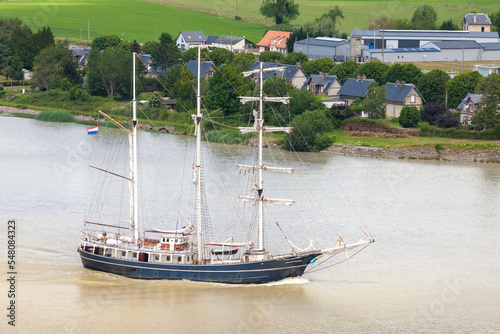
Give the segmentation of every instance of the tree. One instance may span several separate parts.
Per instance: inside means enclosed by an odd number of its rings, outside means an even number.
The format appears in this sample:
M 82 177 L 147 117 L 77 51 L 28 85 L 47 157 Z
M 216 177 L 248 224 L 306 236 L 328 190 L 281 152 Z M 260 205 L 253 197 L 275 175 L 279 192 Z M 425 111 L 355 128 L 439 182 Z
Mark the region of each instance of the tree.
M 302 68 L 308 75 L 315 74 L 319 74 L 320 72 L 333 74 L 335 71 L 336 67 L 338 67 L 332 59 L 325 57 L 321 57 L 323 58 L 319 58 L 311 60 L 303 64 L 302 63 Z
M 345 105 L 333 105 L 330 110 L 331 110 L 331 115 L 334 121 L 332 122 L 335 128 L 339 128 L 341 123 L 345 120 L 349 118 L 355 117 L 357 115 L 356 111 L 350 108 L 350 106 L 343 104 Z
M 207 60 L 213 61 L 214 65 L 217 67 L 221 66 L 223 64 L 227 64 L 231 63 L 231 62 L 234 57 L 234 53 L 227 49 L 223 48 L 212 48 L 209 53 L 207 57 Z
M 274 19 L 275 23 L 278 24 L 286 23 L 296 18 L 299 14 L 299 5 L 294 2 L 294 0 L 263 0 L 260 10 L 261 14 L 266 17 Z
M 8 66 L 10 60 L 9 39 L 6 35 L 1 32 L 0 33 L 0 70 Z
M 374 119 L 385 118 L 385 104 L 386 100 L 385 95 L 386 90 L 385 86 L 378 86 L 375 82 L 371 82 L 368 86 L 366 95 L 362 103 L 363 110 L 367 112 L 370 118 Z
M 372 60 L 362 64 L 358 68 L 356 73 L 360 75 L 366 75 L 367 78 L 374 79 L 379 86 L 385 84 L 385 81 L 383 81 L 384 74 L 388 71 L 390 65 L 383 63 L 379 60 Z
M 479 111 L 472 118 L 472 124 L 475 126 L 486 129 L 493 129 L 500 121 L 500 75 L 496 73 L 493 73 L 488 76 L 481 79 L 478 84 L 477 90 L 482 93 L 481 101 L 479 107 Z
M 294 65 L 298 63 L 302 64 L 300 65 L 304 64 L 310 60 L 308 58 L 304 53 L 300 52 L 290 52 L 283 60 L 283 64 L 287 64 Z
M 76 70 L 77 65 L 74 59 L 72 52 L 61 45 L 56 45 L 43 49 L 35 58 L 33 64 L 33 78 L 39 87 L 48 90 L 57 86 L 57 82 L 65 78 L 73 84 L 78 83 L 78 76 Z
M 450 78 L 448 74 L 441 70 L 435 69 L 427 73 L 422 75 L 416 84 L 420 92 L 424 98 L 426 102 L 435 102 L 444 103 L 446 94 L 446 85 Z
M 225 115 L 229 115 L 234 114 L 240 110 L 241 104 L 237 96 L 245 96 L 250 91 L 251 83 L 251 79 L 248 77 L 243 77 L 237 68 L 230 65 L 226 65 L 219 68 L 209 80 L 208 89 L 208 94 L 203 99 L 206 107 L 210 110 L 214 110 L 221 109 Z
M 356 62 L 352 60 L 348 60 L 343 62 L 339 65 L 334 68 L 334 74 L 336 74 L 340 82 L 343 83 L 348 79 L 346 78 L 352 78 L 356 77 L 356 73 L 359 66 L 360 65 Z
M 499 31 L 500 33 L 500 10 L 499 10 L 491 15 L 490 14 L 490 19 L 492 23 L 492 31 Z
M 181 51 L 176 45 L 173 39 L 170 34 L 166 33 L 162 33 L 160 37 L 160 43 L 152 42 L 151 41 L 151 45 L 154 46 L 150 53 L 154 60 L 156 66 L 161 68 L 165 70 L 169 68 L 169 67 L 178 63 L 181 57 Z
M 420 112 L 416 107 L 410 106 L 406 106 L 402 108 L 399 118 L 399 122 L 404 128 L 415 127 L 417 126 L 419 121 L 420 121 Z
M 36 50 L 36 55 L 44 49 L 51 46 L 55 45 L 55 42 L 53 34 L 50 27 L 45 27 L 45 26 L 38 30 L 38 31 L 33 37 L 33 43 Z
M 314 110 L 306 111 L 300 115 L 294 118 L 290 125 L 294 128 L 290 135 L 285 135 L 284 147 L 288 150 L 303 151 L 309 151 L 318 152 L 332 145 L 333 141 L 328 135 L 327 132 L 332 131 L 333 127 L 331 120 L 327 116 L 328 111 L 325 107 Z
M 468 93 L 472 93 L 476 91 L 476 87 L 482 77 L 477 71 L 471 71 L 462 73 L 449 80 L 446 85 L 446 89 L 448 92 L 448 105 L 455 108 L 459 105 L 461 101 Z
M 265 52 L 261 52 L 259 56 L 259 60 L 263 62 L 267 62 L 274 63 L 277 59 L 280 63 L 282 62 L 284 58 L 283 54 L 277 51 L 263 51 Z
M 233 59 L 230 64 L 238 69 L 239 69 L 240 72 L 247 71 L 249 70 L 251 66 L 255 61 L 256 56 L 254 54 L 250 53 L 237 53 L 233 58 Z
M 122 40 L 116 35 L 103 35 L 105 36 L 100 36 L 94 39 L 92 43 L 91 48 L 93 50 L 97 50 L 101 51 L 107 48 L 115 48 L 119 46 Z
M 431 125 L 436 125 L 436 120 L 442 116 L 440 115 L 444 115 L 449 113 L 451 114 L 449 110 L 444 104 L 436 102 L 431 102 L 424 105 L 420 112 L 421 120 L 425 122 L 427 122 Z
M 340 37 L 340 32 L 336 29 L 336 25 L 339 19 L 344 18 L 343 12 L 337 5 L 333 8 L 329 9 L 329 11 L 318 18 L 313 22 L 307 22 L 303 25 L 305 30 L 311 32 L 316 36 L 336 37 Z
M 416 30 L 431 30 L 435 29 L 437 18 L 437 13 L 431 5 L 425 4 L 422 6 L 417 7 L 413 15 L 411 20 L 412 28 Z
M 139 52 L 141 52 L 141 48 L 140 44 L 135 40 L 137 39 L 134 39 L 131 46 L 131 52 L 141 53 Z
M 195 96 L 193 88 L 193 77 L 190 70 L 188 68 L 186 62 L 182 68 L 180 83 L 179 89 L 177 95 L 177 100 L 178 104 L 182 106 L 184 109 L 188 110 L 193 107 L 194 97 Z
M 93 94 L 104 95 L 111 99 L 115 98 L 117 94 L 129 95 L 131 90 L 132 64 L 131 53 L 122 49 L 106 48 L 101 52 L 97 49 L 90 52 L 88 61 L 85 87 Z
M 376 29 L 396 29 L 397 27 L 396 21 L 391 17 L 386 15 L 382 15 L 380 16 L 379 16 L 373 20 L 369 20 L 367 23 L 367 29 L 371 30 Z
M 15 80 L 23 80 L 24 78 L 24 73 L 22 72 L 23 66 L 21 60 L 20 61 L 18 57 L 12 57 L 10 60 L 8 68 L 7 76 L 12 79 Z
M 21 27 L 14 30 L 11 37 L 10 46 L 10 51 L 12 56 L 18 59 L 21 63 L 21 68 L 31 69 L 34 57 L 37 55 L 37 50 L 32 43 L 33 43 L 33 34 L 30 28 L 25 25 Z
M 453 23 L 452 19 L 450 19 L 448 20 L 443 22 L 440 27 L 439 30 L 461 30 L 459 26 L 458 25 Z
M 383 77 L 382 81 L 387 83 L 388 82 L 395 82 L 396 80 L 403 81 L 410 83 L 418 83 L 419 80 L 422 74 L 421 70 L 418 67 L 411 63 L 407 63 L 403 64 L 395 64 L 390 67 L 386 72 Z

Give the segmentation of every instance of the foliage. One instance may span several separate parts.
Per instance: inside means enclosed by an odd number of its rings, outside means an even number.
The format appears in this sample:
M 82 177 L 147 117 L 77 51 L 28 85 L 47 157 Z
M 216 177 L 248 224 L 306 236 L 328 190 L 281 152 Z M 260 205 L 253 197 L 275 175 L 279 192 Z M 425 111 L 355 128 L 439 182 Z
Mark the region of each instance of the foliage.
M 241 134 L 237 131 L 225 130 L 214 130 L 206 134 L 206 140 L 210 142 L 223 143 L 227 145 L 238 144 L 247 144 L 251 134 Z
M 412 83 L 416 84 L 419 80 L 422 75 L 422 73 L 420 69 L 412 63 L 399 64 L 399 63 L 391 66 L 385 73 L 382 79 L 382 81 L 386 83 L 388 82 L 393 83 L 397 80 L 401 81 L 405 81 L 407 83 Z
M 422 75 L 416 84 L 419 90 L 426 102 L 434 102 L 445 103 L 446 85 L 450 78 L 448 74 L 443 71 L 438 69 L 434 69 L 429 72 Z
M 356 74 L 362 75 L 366 75 L 367 78 L 372 79 L 376 81 L 378 85 L 382 85 L 386 83 L 382 79 L 387 70 L 390 68 L 388 64 L 383 63 L 379 60 L 371 60 L 371 61 L 364 63 L 357 68 Z
M 191 109 L 194 104 L 194 96 L 195 96 L 193 88 L 193 77 L 190 70 L 188 69 L 187 64 L 184 64 L 182 68 L 180 83 L 179 89 L 177 93 L 177 101 L 179 105 L 187 110 Z
M 448 108 L 443 104 L 441 103 L 436 102 L 432 102 L 424 105 L 424 106 L 421 110 L 421 120 L 425 122 L 427 122 L 431 125 L 435 125 L 437 119 L 439 115 L 449 112 Z
M 149 102 L 148 106 L 154 108 L 158 108 L 162 106 L 162 100 L 159 94 L 158 93 L 154 93 L 151 97 L 149 101 Z
M 276 60 L 280 62 L 281 63 L 282 62 L 284 58 L 283 54 L 277 51 L 264 51 L 259 54 L 259 60 L 263 62 L 267 62 L 274 63 Z
M 444 149 L 444 148 L 440 143 L 436 143 L 438 144 L 435 144 L 435 148 L 438 153 L 440 154 Z
M 218 67 L 224 64 L 228 64 L 231 63 L 234 57 L 234 53 L 227 49 L 223 48 L 212 48 L 211 47 L 210 52 L 207 56 L 207 60 L 213 61 L 214 65 Z
M 91 96 L 90 95 L 87 91 L 82 88 L 78 86 L 74 86 L 69 90 L 70 98 L 70 99 L 74 101 L 76 100 L 85 101 L 89 101 L 91 100 Z
M 75 63 L 73 55 L 71 51 L 61 45 L 56 45 L 44 49 L 34 58 L 33 78 L 39 87 L 48 90 L 51 88 L 57 88 L 60 81 L 64 78 L 68 80 L 71 84 L 75 84 L 79 81 L 77 72 L 76 71 L 77 64 Z
M 460 139 L 483 140 L 495 140 L 500 139 L 499 132 L 494 130 L 474 131 L 462 129 L 450 128 L 445 129 L 434 126 L 428 125 L 422 125 L 420 128 L 421 132 L 420 137 L 439 137 Z
M 165 74 L 164 85 L 163 84 L 165 91 L 166 96 L 171 97 L 176 97 L 179 91 L 181 74 L 184 67 L 178 64 L 177 64 L 168 69 Z
M 134 39 L 131 45 L 130 51 L 133 52 L 140 53 L 141 51 L 141 47 L 139 43 L 138 43 L 136 39 Z
M 299 5 L 294 2 L 294 0 L 263 0 L 260 9 L 260 13 L 264 16 L 269 18 L 273 18 L 276 24 L 286 23 L 290 21 L 299 16 Z
M 204 97 L 203 101 L 209 110 L 214 110 L 221 109 L 225 115 L 231 115 L 237 113 L 240 109 L 241 105 L 238 99 L 238 96 L 245 96 L 249 92 L 251 85 L 251 79 L 248 77 L 243 77 L 237 68 L 230 65 L 226 65 L 219 68 L 209 80 L 208 91 L 210 92 Z
M 162 33 L 159 39 L 161 42 L 150 42 L 147 48 L 150 48 L 149 52 L 153 58 L 155 63 L 155 66 L 165 70 L 171 66 L 177 64 L 181 56 L 181 52 L 175 43 L 171 35 L 167 33 Z
M 339 128 L 341 123 L 347 119 L 354 117 L 357 115 L 356 111 L 352 109 L 347 105 L 333 105 L 330 110 L 331 111 L 331 115 L 333 119 L 333 125 L 335 128 Z
M 282 63 L 285 64 L 295 65 L 298 63 L 300 63 L 302 65 L 308 62 L 309 61 L 308 56 L 301 52 L 291 52 L 283 59 Z
M 366 95 L 362 103 L 363 110 L 368 113 L 369 117 L 373 119 L 385 118 L 385 101 L 386 103 L 385 93 L 386 89 L 385 86 L 378 86 L 375 82 L 371 82 L 368 86 Z
M 435 123 L 438 127 L 445 128 L 458 128 L 460 127 L 459 116 L 458 114 L 454 114 L 449 111 L 448 112 L 438 115 L 436 119 Z
M 339 65 L 334 68 L 333 74 L 336 74 L 340 82 L 343 83 L 349 78 L 354 78 L 356 77 L 356 73 L 359 66 L 360 65 L 356 62 L 352 60 L 348 60 L 343 62 Z
M 43 111 L 35 117 L 36 120 L 54 122 L 72 122 L 74 121 L 74 117 L 75 116 L 70 113 L 63 111 L 45 110 L 47 111 Z
M 128 51 L 121 49 L 107 48 L 101 52 L 97 50 L 92 50 L 89 55 L 88 59 L 88 63 L 86 71 L 86 81 L 84 84 L 87 90 L 93 94 L 104 95 L 111 99 L 115 98 L 118 94 L 129 96 L 131 91 L 132 64 L 131 60 L 132 54 Z
M 431 5 L 425 4 L 422 6 L 417 7 L 411 19 L 412 28 L 415 30 L 431 30 L 435 29 L 437 18 L 437 13 Z
M 448 19 L 450 20 L 443 21 L 443 22 L 440 27 L 439 30 L 461 30 L 461 28 L 456 24 L 454 24 L 452 19 Z
M 7 77 L 8 77 L 14 80 L 23 80 L 24 78 L 24 74 L 22 71 L 23 67 L 22 63 L 19 59 L 18 57 L 12 57 L 10 60 L 9 64 L 7 73 Z
M 239 69 L 240 72 L 247 71 L 249 70 L 251 66 L 255 61 L 256 56 L 254 54 L 250 53 L 239 53 L 235 55 L 234 56 L 230 64 L 231 65 L 238 69 Z
M 500 32 L 500 10 L 497 11 L 497 12 L 490 15 L 490 19 L 492 23 L 492 31 L 495 31 Z
M 337 66 L 333 60 L 329 58 L 325 57 L 321 58 L 319 58 L 311 60 L 301 65 L 306 74 L 310 75 L 313 74 L 318 74 L 321 73 L 319 72 L 332 74 L 332 73 L 336 71 L 334 70 Z
M 103 35 L 105 36 L 101 36 L 94 38 L 91 47 L 92 50 L 97 50 L 101 51 L 107 48 L 115 48 L 120 45 L 121 41 L 121 39 L 116 35 Z
M 446 89 L 448 92 L 448 105 L 455 108 L 459 105 L 461 101 L 468 93 L 472 93 L 476 91 L 476 87 L 482 77 L 477 71 L 471 71 L 462 73 L 449 80 L 446 85 Z
M 377 29 L 396 29 L 397 27 L 396 22 L 392 17 L 385 15 L 381 15 L 376 18 L 372 20 L 367 21 L 366 27 L 370 30 Z
M 399 122 L 404 128 L 415 127 L 417 126 L 419 121 L 420 121 L 420 112 L 416 107 L 410 106 L 406 106 L 402 108 L 399 118 Z
M 315 36 L 336 37 L 340 37 L 340 31 L 335 27 L 338 20 L 344 17 L 343 11 L 337 6 L 333 7 L 335 8 L 331 8 L 325 13 L 321 16 L 313 21 L 306 22 L 303 26 L 305 30 Z
M 309 151 L 318 152 L 332 145 L 334 143 L 326 133 L 334 129 L 333 128 L 331 121 L 328 117 L 325 108 L 321 108 L 314 110 L 306 111 L 300 115 L 294 118 L 290 125 L 294 128 L 291 134 L 285 136 L 284 146 L 287 150 L 304 151 Z
M 3 34 L 0 30 L 0 70 L 1 70 L 9 65 L 10 57 L 10 51 L 9 47 L 10 39 L 7 35 Z
M 284 78 L 273 77 L 265 80 L 263 86 L 263 90 L 266 96 L 276 96 L 280 97 L 287 96 L 291 98 L 290 104 L 274 103 L 266 103 L 265 108 L 264 118 L 267 124 L 278 126 L 282 126 L 287 123 L 296 116 L 307 110 L 313 110 L 325 107 L 324 106 L 320 99 L 311 92 L 304 89 L 298 89 L 291 84 L 288 84 Z
M 496 73 L 493 73 L 488 76 L 481 78 L 477 87 L 477 91 L 481 92 L 482 96 L 478 111 L 472 119 L 472 124 L 483 129 L 493 129 L 500 121 L 500 75 Z
M 185 63 L 189 61 L 190 60 L 197 60 L 198 56 L 198 48 L 194 47 L 189 49 L 182 52 L 181 54 L 182 62 Z M 207 48 L 202 48 L 200 51 L 200 57 L 203 59 L 209 60 L 210 58 L 209 54 L 211 49 Z M 155 42 L 146 42 L 143 46 L 143 50 L 145 46 L 146 47 L 149 48 L 149 45 L 154 45 Z M 149 53 L 153 52 L 154 51 L 149 51 Z

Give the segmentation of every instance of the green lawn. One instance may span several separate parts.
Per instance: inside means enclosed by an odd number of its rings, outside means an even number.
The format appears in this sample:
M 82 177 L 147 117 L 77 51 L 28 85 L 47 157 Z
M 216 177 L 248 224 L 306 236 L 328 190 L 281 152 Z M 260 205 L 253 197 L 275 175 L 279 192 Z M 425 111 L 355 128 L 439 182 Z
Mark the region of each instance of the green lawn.
M 51 27 L 55 36 L 86 39 L 88 22 L 90 20 L 90 38 L 92 39 L 101 35 L 115 34 L 127 40 L 137 39 L 140 43 L 155 39 L 155 27 L 159 38 L 161 32 L 169 32 L 175 39 L 180 30 L 201 30 L 208 35 L 232 34 L 239 36 L 245 35 L 248 39 L 257 43 L 263 35 L 266 29 L 264 25 L 235 20 L 210 14 L 193 11 L 140 0 L 122 0 L 118 1 L 104 0 L 92 0 L 88 1 L 76 0 L 57 0 L 51 1 L 29 0 L 21 1 L 0 1 L 0 16 L 8 17 L 17 16 L 24 22 L 28 19 L 32 30 L 36 30 L 40 27 L 46 25 Z

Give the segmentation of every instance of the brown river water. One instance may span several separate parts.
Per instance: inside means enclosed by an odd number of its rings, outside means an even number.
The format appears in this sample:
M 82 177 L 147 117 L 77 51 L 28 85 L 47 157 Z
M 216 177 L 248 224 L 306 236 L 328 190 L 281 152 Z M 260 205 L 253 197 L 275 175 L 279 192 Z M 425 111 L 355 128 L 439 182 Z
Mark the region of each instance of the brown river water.
M 326 269 L 308 274 L 301 278 L 265 285 L 230 285 L 176 281 L 147 281 L 130 279 L 83 268 L 76 250 L 81 227 L 87 211 L 92 180 L 87 165 L 92 158 L 103 158 L 90 149 L 102 148 L 109 153 L 106 140 L 121 137 L 119 130 L 103 128 L 98 136 L 86 136 L 87 127 L 82 125 L 48 123 L 27 119 L 0 116 L 0 222 L 0 333 L 388 333 L 500 333 L 500 253 L 500 164 L 408 161 L 347 157 L 330 154 L 300 154 L 298 158 L 272 153 L 273 166 L 290 159 L 298 171 L 293 176 L 279 175 L 278 180 L 291 176 L 294 185 L 286 189 L 297 193 L 297 206 L 292 213 L 280 208 L 274 215 L 294 243 L 306 247 L 308 234 L 321 247 L 331 246 L 339 233 L 347 241 L 358 241 L 360 225 L 378 241 L 347 261 Z M 175 160 L 190 166 L 193 155 L 184 153 L 194 143 L 181 136 L 143 132 L 147 143 L 143 148 L 157 147 L 158 165 L 141 163 L 145 192 L 143 221 L 177 220 L 179 210 L 168 202 L 172 193 L 189 192 L 190 167 L 184 175 Z M 228 205 L 220 195 L 226 190 L 233 192 L 231 181 L 222 186 L 220 180 L 206 173 L 209 200 L 214 235 L 223 237 L 229 222 L 226 212 Z M 238 174 L 234 160 L 243 161 L 250 148 L 234 147 L 233 155 L 227 153 L 222 145 L 212 145 L 211 155 L 204 156 L 208 167 L 218 166 L 220 172 Z M 8 238 L 7 225 L 9 220 L 16 220 L 16 275 L 15 298 L 9 298 Z M 169 187 L 163 187 L 159 181 L 146 181 L 158 166 Z M 8 324 L 9 302 L 15 301 L 15 327 Z M 281 183 L 273 181 L 266 174 L 266 185 L 282 191 Z M 267 243 L 281 236 L 270 227 Z M 119 197 L 120 191 L 112 189 L 110 198 Z M 148 195 L 169 188 L 166 195 Z M 177 199 L 182 204 L 191 198 L 186 195 Z M 304 200 L 311 200 L 316 204 L 300 206 Z

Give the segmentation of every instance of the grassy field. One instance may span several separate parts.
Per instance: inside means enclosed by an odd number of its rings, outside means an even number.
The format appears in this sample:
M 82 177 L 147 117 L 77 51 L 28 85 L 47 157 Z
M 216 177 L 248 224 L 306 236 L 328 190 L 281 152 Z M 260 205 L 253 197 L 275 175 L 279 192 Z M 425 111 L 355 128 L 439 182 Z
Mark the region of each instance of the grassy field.
M 101 35 L 115 34 L 127 40 L 137 39 L 140 43 L 155 39 L 155 27 L 159 38 L 161 32 L 169 32 L 175 39 L 180 30 L 201 30 L 208 35 L 232 34 L 239 36 L 245 35 L 249 40 L 259 42 L 266 29 L 266 25 L 239 21 L 225 17 L 168 6 L 152 2 L 137 0 L 104 1 L 96 0 L 85 1 L 81 0 L 57 0 L 51 1 L 29 0 L 21 1 L 0 1 L 0 16 L 7 17 L 18 16 L 24 23 L 28 18 L 30 27 L 35 30 L 42 26 L 47 25 L 51 27 L 55 36 L 86 39 L 88 35 L 88 21 L 90 21 L 90 38 L 92 39 Z
M 243 36 L 255 43 L 259 41 L 266 29 L 266 24 L 273 24 L 259 13 L 260 1 L 248 0 L 184 0 L 180 2 L 165 0 L 122 0 L 118 1 L 104 0 L 21 0 L 17 1 L 0 1 L 0 16 L 16 16 L 25 22 L 28 17 L 30 26 L 35 30 L 44 25 L 50 25 L 56 36 L 78 39 L 87 39 L 87 24 L 90 20 L 90 39 L 102 35 L 115 34 L 127 40 L 137 39 L 140 43 L 155 39 L 155 27 L 158 33 L 167 32 L 175 37 L 180 30 L 200 30 L 209 35 L 233 34 L 237 36 Z M 365 29 L 367 21 L 380 15 L 386 15 L 396 18 L 410 18 L 416 7 L 425 4 L 416 0 L 394 1 L 364 1 L 348 0 L 344 1 L 314 0 L 295 0 L 299 5 L 300 15 L 292 24 L 299 24 L 315 19 L 331 7 L 338 5 L 344 11 L 345 19 L 341 20 L 341 30 L 349 34 L 352 29 Z M 430 0 L 425 3 L 431 3 L 437 11 L 439 23 L 450 18 L 458 24 L 471 7 L 481 12 L 492 13 L 499 10 L 498 0 L 475 0 L 470 2 L 465 0 Z M 236 14 L 245 20 L 237 22 L 233 19 Z
M 492 13 L 498 11 L 500 7 L 497 0 L 453 0 L 449 1 L 441 0 L 431 0 L 427 1 L 413 0 L 396 1 L 378 0 L 367 1 L 345 0 L 336 1 L 332 0 L 294 0 L 299 5 L 300 15 L 292 24 L 300 24 L 317 18 L 330 8 L 338 5 L 343 10 L 345 17 L 341 22 L 343 31 L 349 34 L 351 29 L 364 29 L 368 20 L 382 15 L 386 15 L 396 19 L 401 18 L 406 18 L 410 19 L 415 9 L 420 6 L 426 3 L 432 5 L 437 12 L 439 24 L 445 20 L 452 19 L 454 23 L 460 24 L 465 14 L 469 12 L 469 8 L 476 9 L 480 12 Z M 234 16 L 236 13 L 236 1 L 238 4 L 238 15 L 244 17 L 250 17 L 260 19 L 265 18 L 259 13 L 260 1 L 248 0 L 229 1 L 223 0 L 182 0 L 182 6 L 193 6 L 224 12 Z M 165 0 L 153 0 L 156 2 L 168 4 L 177 4 L 173 1 Z

